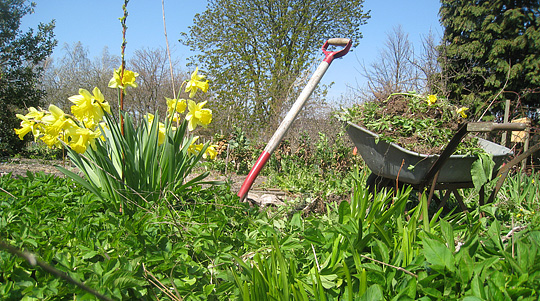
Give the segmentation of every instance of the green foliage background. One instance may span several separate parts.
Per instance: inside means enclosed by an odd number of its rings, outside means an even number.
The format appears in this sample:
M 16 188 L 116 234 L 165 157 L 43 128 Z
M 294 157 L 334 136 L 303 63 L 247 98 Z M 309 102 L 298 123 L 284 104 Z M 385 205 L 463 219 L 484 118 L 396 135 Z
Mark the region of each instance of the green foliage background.
M 540 58 L 538 54 L 540 47 L 540 2 L 533 0 L 499 1 L 486 1 L 468 0 L 464 1 L 442 0 L 440 12 L 441 22 L 445 29 L 442 44 L 439 50 L 441 54 L 439 59 L 444 75 L 448 80 L 449 98 L 475 109 L 474 113 L 482 112 L 488 107 L 488 101 L 500 94 L 499 100 L 510 99 L 537 107 L 539 102 L 538 89 L 540 85 Z M 499 102 L 493 108 L 495 112 L 503 110 Z
M 352 39 L 356 46 L 362 37 L 360 27 L 370 16 L 363 9 L 363 0 L 345 1 L 309 1 L 295 0 L 263 1 L 259 0 L 247 1 L 234 1 L 214 0 L 208 2 L 205 12 L 195 15 L 194 23 L 184 35 L 181 42 L 200 54 L 193 56 L 192 61 L 208 72 L 213 84 L 218 106 L 216 109 L 229 117 L 222 127 L 229 131 L 235 125 L 250 130 L 276 125 L 282 113 L 300 91 L 294 84 L 310 68 L 324 41 L 333 37 L 346 37 Z
M 0 112 L 0 156 L 12 155 L 21 151 L 25 144 L 14 134 L 13 129 L 18 127 L 20 120 L 16 118 L 15 113 L 21 113 L 27 108 L 33 106 L 37 108 L 44 94 L 38 83 L 43 70 L 41 64 L 52 52 L 53 47 L 57 44 L 53 34 L 54 24 L 53 20 L 47 24 L 40 23 L 36 32 L 32 29 L 24 33 L 20 29 L 21 18 L 32 11 L 33 5 L 23 0 L 1 0 L 0 5 L 0 106 Z
M 227 186 L 193 190 L 174 197 L 150 210 L 141 209 L 132 216 L 120 214 L 103 200 L 84 191 L 71 180 L 42 174 L 30 174 L 22 178 L 0 177 L 0 234 L 4 242 L 20 249 L 34 253 L 42 260 L 109 297 L 120 300 L 177 298 L 187 300 L 268 300 L 449 299 L 510 299 L 537 300 L 540 293 L 540 245 L 538 176 L 513 175 L 501 191 L 500 198 L 515 207 L 494 206 L 472 207 L 471 211 L 445 215 L 429 210 L 425 199 L 409 207 L 413 192 L 408 188 L 396 194 L 383 192 L 372 195 L 365 187 L 363 172 L 354 172 L 350 201 L 325 204 L 327 211 L 305 216 L 290 206 L 261 210 L 240 202 Z M 92 296 L 11 254 L 0 250 L 0 294 L 8 300 L 32 299 L 55 300 L 61 298 L 94 299 Z

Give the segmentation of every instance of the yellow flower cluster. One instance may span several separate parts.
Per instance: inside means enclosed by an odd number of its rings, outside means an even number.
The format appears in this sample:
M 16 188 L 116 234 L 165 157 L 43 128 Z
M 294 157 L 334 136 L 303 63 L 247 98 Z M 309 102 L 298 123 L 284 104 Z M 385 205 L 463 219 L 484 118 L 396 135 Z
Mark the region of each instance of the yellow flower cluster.
M 426 99 L 427 104 L 430 106 L 431 106 L 436 103 L 437 99 L 437 96 L 435 95 L 428 95 Z M 466 107 L 461 107 L 457 109 L 456 108 L 456 113 L 460 115 L 461 115 L 462 118 L 467 118 L 468 116 L 465 112 L 469 109 Z
M 197 103 L 190 99 L 176 99 L 166 98 L 167 106 L 167 115 L 173 122 L 179 122 L 179 115 L 184 114 L 187 107 L 188 111 L 185 118 L 188 122 L 188 130 L 193 131 L 199 125 L 205 128 L 212 122 L 212 110 L 203 107 L 206 105 L 207 101 Z M 208 81 L 202 81 L 205 77 L 198 74 L 198 67 L 191 75 L 191 78 L 186 84 L 185 92 L 189 92 L 189 97 L 194 97 L 197 91 L 207 92 L 209 85 Z M 191 154 L 196 154 L 203 150 L 204 144 L 195 144 L 199 137 L 195 136 L 188 150 Z M 203 158 L 215 159 L 217 154 L 216 149 L 217 145 L 209 145 L 203 155 Z M 159 143 L 162 144 L 165 137 L 165 125 L 160 122 L 159 127 L 160 134 L 159 139 Z M 153 119 L 153 115 L 147 117 L 150 127 Z
M 531 218 L 535 213 L 535 211 L 533 210 L 529 210 L 521 208 L 520 208 L 519 212 L 515 217 L 519 219 L 522 218 Z
M 192 131 L 199 125 L 206 128 L 208 124 L 210 124 L 212 120 L 212 111 L 209 109 L 203 108 L 207 101 L 202 102 L 198 104 L 194 101 L 190 99 L 174 99 L 166 98 L 168 110 L 168 117 L 175 121 L 179 120 L 178 114 L 183 114 L 188 107 L 188 112 L 186 115 L 186 120 L 188 120 L 188 130 Z M 198 74 L 198 67 L 191 75 L 191 79 L 187 82 L 185 92 L 189 92 L 189 97 L 193 97 L 199 89 L 204 92 L 207 91 L 209 85 L 207 81 L 201 81 L 205 77 Z
M 72 115 L 65 114 L 61 109 L 54 105 L 49 106 L 48 111 L 35 109 L 31 107 L 26 115 L 16 114 L 21 121 L 21 129 L 14 129 L 21 141 L 27 133 L 32 132 L 34 139 L 40 139 L 50 147 L 60 146 L 63 142 L 79 154 L 84 153 L 89 145 L 95 149 L 95 139 L 103 136 L 100 129 L 106 129 L 106 125 L 99 126 L 105 114 L 111 114 L 110 106 L 97 86 L 91 93 L 84 89 L 80 89 L 79 94 L 67 98 L 74 104 L 71 108 Z M 188 111 L 185 118 L 188 122 L 188 130 L 193 131 L 199 125 L 205 127 L 212 122 L 212 110 L 203 108 L 207 101 L 197 103 L 190 99 L 174 99 L 166 98 L 167 106 L 167 116 L 171 121 L 180 122 L 179 114 L 183 114 L 187 107 Z M 137 87 L 138 85 L 135 81 L 138 73 L 125 69 L 122 75 L 120 68 L 114 70 L 114 74 L 108 85 L 112 88 L 118 88 Z M 187 82 L 185 91 L 189 93 L 189 97 L 193 97 L 199 89 L 206 93 L 209 85 L 207 81 L 201 81 L 205 77 L 198 74 L 198 68 L 191 74 L 191 79 Z M 160 146 L 165 140 L 167 127 L 160 121 L 158 126 L 159 132 L 158 142 Z M 211 145 L 205 151 L 204 158 L 216 158 L 215 145 Z M 189 151 L 193 153 L 202 151 L 203 144 L 194 144 L 199 137 L 195 137 Z M 146 114 L 145 119 L 151 127 L 154 120 L 154 115 Z M 171 130 L 175 131 L 176 127 L 171 126 Z
M 29 108 L 29 112 L 25 115 L 17 114 L 16 116 L 22 120 L 20 129 L 14 129 L 21 140 L 27 133 L 32 132 L 34 139 L 40 139 L 50 147 L 60 146 L 62 142 L 66 144 L 78 153 L 84 153 L 89 145 L 95 147 L 94 140 L 102 135 L 97 123 L 101 122 L 105 112 L 110 113 L 110 107 L 107 101 L 105 101 L 103 95 L 98 88 L 94 88 L 93 94 L 84 89 L 79 89 L 79 94 L 68 98 L 74 104 L 71 108 L 72 116 L 64 113 L 61 109 L 54 105 L 49 105 L 48 110 L 38 110 L 32 107 Z
M 124 89 L 128 87 L 131 87 L 135 88 L 139 86 L 138 85 L 135 81 L 139 74 L 135 72 L 128 70 L 124 70 L 124 72 L 122 75 L 122 69 L 121 67 L 117 69 L 114 69 L 114 74 L 113 78 L 109 81 L 108 87 L 113 88 L 120 88 Z

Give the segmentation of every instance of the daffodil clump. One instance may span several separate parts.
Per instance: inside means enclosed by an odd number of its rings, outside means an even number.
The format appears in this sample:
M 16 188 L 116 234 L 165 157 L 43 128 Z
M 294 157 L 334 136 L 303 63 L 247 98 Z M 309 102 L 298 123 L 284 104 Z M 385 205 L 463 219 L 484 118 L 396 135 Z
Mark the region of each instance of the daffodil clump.
M 371 101 L 346 109 L 341 116 L 345 120 L 358 124 L 379 135 L 381 139 L 396 143 L 404 148 L 424 154 L 439 154 L 456 132 L 459 124 L 468 120 L 467 108 L 454 106 L 447 100 L 436 95 L 422 95 L 412 92 L 391 94 L 385 101 Z M 456 154 L 465 154 L 479 151 L 476 138 L 468 138 L 456 149 Z
M 196 69 L 192 74 L 190 80 L 183 83 L 188 99 L 174 98 L 166 98 L 167 111 L 163 122 L 159 120 L 158 112 L 144 114 L 142 122 L 136 124 L 129 114 L 120 110 L 121 118 L 117 118 L 111 111 L 109 103 L 98 88 L 94 88 L 92 92 L 80 88 L 79 94 L 68 98 L 72 103 L 70 115 L 51 103 L 47 110 L 30 107 L 26 115 L 16 115 L 21 121 L 21 128 L 14 131 L 22 140 L 27 133 L 32 133 L 35 140 L 40 139 L 50 147 L 66 147 L 70 159 L 83 173 L 84 177 L 58 166 L 62 172 L 105 200 L 113 200 L 112 204 L 121 210 L 130 212 L 152 201 L 158 200 L 169 192 L 180 193 L 195 185 L 212 182 L 201 182 L 209 173 L 204 173 L 186 182 L 186 178 L 201 159 L 214 159 L 217 153 L 215 145 L 199 143 L 199 137 L 192 134 L 198 126 L 206 127 L 212 122 L 212 110 L 205 108 L 206 101 L 198 103 L 192 99 L 198 91 L 206 92 L 210 85 Z M 120 68 L 115 70 L 108 86 L 119 90 L 119 102 L 127 88 L 136 88 L 138 73 Z
M 107 130 L 107 124 L 103 122 L 104 114 L 111 114 L 111 107 L 97 86 L 91 93 L 84 89 L 80 89 L 79 94 L 67 98 L 74 104 L 71 108 L 71 114 L 67 114 L 55 105 L 49 105 L 48 110 L 38 109 L 30 107 L 26 115 L 16 114 L 21 121 L 21 129 L 14 129 L 21 141 L 27 133 L 32 133 L 35 140 L 40 139 L 49 147 L 62 147 L 63 143 L 79 154 L 84 154 L 89 146 L 95 150 L 95 139 L 104 139 L 102 132 Z M 195 130 L 197 126 L 205 127 L 212 122 L 212 110 L 203 107 L 208 102 L 197 103 L 190 99 L 166 99 L 168 109 L 167 114 L 168 119 L 176 124 L 180 122 L 180 116 L 188 109 L 185 118 L 188 122 L 188 128 L 190 132 Z M 114 70 L 114 74 L 108 85 L 111 88 L 124 88 L 131 87 L 135 88 L 139 85 L 135 81 L 138 73 L 126 69 L 122 76 L 120 68 Z M 187 83 L 185 91 L 192 97 L 200 90 L 206 92 L 209 86 L 208 81 L 201 81 L 205 77 L 198 75 L 197 68 Z M 165 123 L 159 122 L 159 144 L 164 143 L 166 128 Z M 210 146 L 203 158 L 215 159 L 215 146 Z M 150 127 L 154 121 L 154 115 L 148 112 L 144 118 Z M 202 143 L 192 149 L 201 151 Z M 171 130 L 175 131 L 177 127 L 171 126 Z M 198 137 L 192 141 L 195 142 Z M 194 154 L 195 150 L 190 152 Z

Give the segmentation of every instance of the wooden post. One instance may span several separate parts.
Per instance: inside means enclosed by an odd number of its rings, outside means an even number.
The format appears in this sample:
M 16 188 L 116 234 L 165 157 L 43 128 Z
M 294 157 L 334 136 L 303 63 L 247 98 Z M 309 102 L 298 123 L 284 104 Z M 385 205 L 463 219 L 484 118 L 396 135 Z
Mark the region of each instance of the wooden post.
M 504 131 L 502 135 L 501 144 L 502 145 L 507 147 L 511 144 L 510 143 L 509 135 L 511 135 L 511 132 L 508 131 Z M 510 104 L 510 100 L 508 99 L 506 99 L 505 107 L 504 118 L 503 122 L 508 124 L 509 120 Z
M 526 129 L 524 145 L 523 152 L 527 152 L 529 148 L 530 129 L 530 124 L 527 124 L 527 128 Z M 521 162 L 522 164 L 521 168 L 522 172 L 525 171 L 526 165 L 527 165 L 528 157 Z

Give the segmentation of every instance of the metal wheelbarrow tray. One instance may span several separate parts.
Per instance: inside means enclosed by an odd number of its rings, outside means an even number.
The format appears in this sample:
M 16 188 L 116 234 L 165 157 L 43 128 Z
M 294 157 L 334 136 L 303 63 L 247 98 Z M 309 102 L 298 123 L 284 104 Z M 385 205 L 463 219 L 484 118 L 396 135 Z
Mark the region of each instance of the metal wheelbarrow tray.
M 358 153 L 360 154 L 373 174 L 384 178 L 398 180 L 403 183 L 422 186 L 438 173 L 436 177 L 436 183 L 462 183 L 469 187 L 472 183 L 471 170 L 472 163 L 479 157 L 471 155 L 452 155 L 453 149 L 450 150 L 450 155 L 441 161 L 439 166 L 435 166 L 442 155 L 426 155 L 408 150 L 396 144 L 379 139 L 378 135 L 358 125 L 348 122 L 347 125 L 347 132 L 357 148 Z M 489 141 L 479 138 L 479 146 L 492 155 L 495 163 L 495 169 L 498 169 L 507 158 L 513 154 L 511 150 L 505 147 Z M 467 129 L 466 126 L 463 135 L 457 142 L 453 148 L 457 145 L 468 131 L 486 131 L 482 130 Z M 501 130 L 490 128 L 490 130 Z
M 366 129 L 352 123 L 348 122 L 346 130 L 356 146 L 358 151 L 372 172 L 366 183 L 370 190 L 401 184 L 409 184 L 417 189 L 420 200 L 425 188 L 430 187 L 427 199 L 428 207 L 434 195 L 434 190 L 446 191 L 439 200 L 439 209 L 445 205 L 451 194 L 455 196 L 462 210 L 467 211 L 467 207 L 457 189 L 473 187 L 471 172 L 472 164 L 477 160 L 477 156 L 453 155 L 454 151 L 464 137 L 470 132 L 482 132 L 522 130 L 526 128 L 526 124 L 516 123 L 504 123 L 500 124 L 487 122 L 467 123 L 460 124 L 458 129 L 440 155 L 426 155 L 410 151 L 394 143 L 390 143 L 378 138 L 378 135 Z M 492 155 L 495 163 L 494 169 L 498 169 L 507 157 L 513 153 L 510 149 L 492 142 L 479 138 L 479 146 Z M 497 185 L 489 197 L 488 203 L 492 201 L 500 188 L 508 171 L 508 166 L 499 169 L 498 177 L 504 168 L 505 176 L 498 180 Z M 479 206 L 484 205 L 484 185 L 479 190 Z M 513 161 L 521 160 L 520 155 L 507 165 L 516 163 Z

